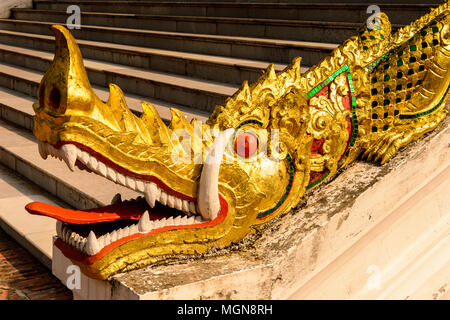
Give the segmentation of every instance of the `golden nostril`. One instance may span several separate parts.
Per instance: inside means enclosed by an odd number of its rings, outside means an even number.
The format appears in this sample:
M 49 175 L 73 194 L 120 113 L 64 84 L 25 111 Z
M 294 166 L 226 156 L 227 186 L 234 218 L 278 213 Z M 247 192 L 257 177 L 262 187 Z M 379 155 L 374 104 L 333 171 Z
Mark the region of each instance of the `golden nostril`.
M 59 91 L 57 88 L 53 88 L 50 93 L 49 98 L 49 104 L 52 109 L 57 110 L 59 109 L 61 96 Z

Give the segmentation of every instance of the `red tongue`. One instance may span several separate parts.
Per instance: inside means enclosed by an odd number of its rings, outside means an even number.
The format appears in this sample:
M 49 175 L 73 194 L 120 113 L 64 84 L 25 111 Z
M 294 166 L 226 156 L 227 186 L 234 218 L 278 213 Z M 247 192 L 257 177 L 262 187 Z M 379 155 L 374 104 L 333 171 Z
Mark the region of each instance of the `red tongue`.
M 120 202 L 104 207 L 81 211 L 61 208 L 49 204 L 38 202 L 29 203 L 25 208 L 30 214 L 47 216 L 58 220 L 64 222 L 72 224 L 88 224 L 105 222 L 109 222 L 121 219 L 128 220 L 139 220 L 142 214 L 149 208 L 145 200 L 136 200 Z

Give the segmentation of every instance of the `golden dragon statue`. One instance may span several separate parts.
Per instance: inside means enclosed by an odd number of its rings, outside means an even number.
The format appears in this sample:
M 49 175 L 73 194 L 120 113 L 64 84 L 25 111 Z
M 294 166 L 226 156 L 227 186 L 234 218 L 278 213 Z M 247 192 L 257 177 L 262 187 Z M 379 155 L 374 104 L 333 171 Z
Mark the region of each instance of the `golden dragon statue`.
M 272 64 L 254 84 L 244 82 L 241 88 L 221 106 L 217 106 L 207 122 L 188 121 L 178 109 L 171 109 L 172 119 L 168 125 L 161 118 L 153 105 L 142 101 L 142 115 L 138 116 L 130 111 L 120 88 L 111 83 L 109 100 L 105 103 L 96 96 L 90 85 L 79 48 L 69 31 L 61 26 L 53 26 L 56 42 L 55 57 L 39 86 L 38 101 L 34 105 L 34 133 L 39 143 L 39 151 L 44 160 L 49 155 L 58 157 L 66 162 L 70 170 L 87 170 L 144 195 L 135 199 L 121 201 L 119 196 L 108 206 L 86 210 L 69 210 L 42 203 L 30 203 L 26 208 L 30 213 L 52 217 L 57 220 L 57 237 L 54 244 L 89 277 L 106 279 L 115 274 L 188 256 L 198 256 L 237 243 L 269 221 L 288 212 L 297 205 L 306 191 L 326 181 L 357 158 L 384 164 L 401 148 L 437 127 L 447 114 L 445 103 L 450 83 L 450 28 L 449 5 L 448 1 L 393 34 L 387 16 L 381 12 L 375 28 L 365 25 L 323 60 L 302 74 L 300 70 L 301 58 L 296 58 L 284 71 L 276 73 Z

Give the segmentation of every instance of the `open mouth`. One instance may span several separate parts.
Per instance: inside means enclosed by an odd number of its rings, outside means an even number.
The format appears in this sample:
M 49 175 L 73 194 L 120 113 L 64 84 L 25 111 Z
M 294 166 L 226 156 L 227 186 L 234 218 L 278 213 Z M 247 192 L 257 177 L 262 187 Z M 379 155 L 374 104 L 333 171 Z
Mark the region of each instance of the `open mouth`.
M 161 181 L 153 177 L 141 177 L 135 174 L 132 176 L 106 159 L 85 147 L 76 143 L 63 143 L 56 147 L 47 143 L 39 142 L 39 153 L 45 160 L 49 155 L 64 161 L 72 171 L 77 167 L 82 170 L 93 172 L 119 184 L 143 194 L 135 199 L 122 201 L 119 193 L 112 200 L 110 205 L 88 210 L 76 210 L 66 209 L 39 202 L 34 202 L 27 205 L 26 209 L 30 214 L 47 216 L 57 220 L 57 239 L 55 243 L 69 257 L 90 263 L 101 258 L 115 248 L 126 242 L 153 234 L 174 230 L 190 228 L 202 228 L 214 226 L 224 220 L 228 211 L 227 202 L 218 194 L 217 189 L 211 188 L 216 197 L 205 196 L 206 209 L 203 209 L 196 199 L 183 195 L 171 189 Z M 210 190 L 211 180 L 217 180 L 215 172 L 219 169 L 214 168 L 211 177 L 210 170 L 204 170 L 206 177 L 202 177 Z M 199 185 L 199 194 L 205 194 Z

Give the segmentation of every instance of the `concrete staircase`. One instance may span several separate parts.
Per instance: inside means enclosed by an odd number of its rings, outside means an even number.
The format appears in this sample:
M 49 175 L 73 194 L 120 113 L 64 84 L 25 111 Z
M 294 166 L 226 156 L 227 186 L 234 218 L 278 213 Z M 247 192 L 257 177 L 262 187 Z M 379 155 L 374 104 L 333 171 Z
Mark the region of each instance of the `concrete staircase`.
M 81 48 L 90 80 L 100 98 L 106 100 L 108 96 L 108 83 L 115 83 L 123 89 L 130 108 L 137 114 L 141 113 L 140 101 L 145 100 L 154 104 L 165 121 L 170 119 L 169 107 L 177 107 L 190 118 L 207 119 L 214 106 L 222 103 L 237 90 L 244 80 L 254 81 L 270 63 L 275 63 L 275 70 L 280 71 L 295 57 L 302 56 L 304 70 L 318 62 L 340 43 L 355 33 L 355 29 L 367 19 L 368 2 L 351 0 L 335 3 L 299 1 L 234 1 L 196 2 L 158 1 L 57 1 L 35 0 L 33 9 L 13 9 L 10 19 L 0 19 L 0 164 L 0 177 L 16 175 L 18 180 L 36 184 L 40 188 L 39 199 L 81 209 L 108 203 L 118 191 L 126 198 L 136 196 L 134 192 L 86 172 L 70 173 L 65 164 L 55 159 L 43 161 L 38 154 L 36 141 L 32 134 L 32 103 L 36 100 L 38 84 L 53 59 L 54 39 L 50 27 L 54 23 L 64 24 L 69 16 L 66 12 L 69 5 L 78 5 L 81 9 L 81 30 L 72 30 Z M 33 240 L 24 240 L 23 234 L 33 234 L 23 209 L 24 197 L 19 206 L 7 206 L 20 195 L 0 189 L 0 206 L 2 226 L 26 246 L 41 248 L 42 261 L 48 266 L 52 254 L 47 245 L 37 245 L 36 240 L 50 243 L 54 222 L 42 217 L 46 232 Z M 398 4 L 392 4 L 388 1 L 378 1 L 382 10 L 388 14 L 395 29 L 426 13 L 429 7 L 437 5 L 440 1 L 415 0 L 405 1 L 397 0 Z M 18 215 L 24 215 L 20 223 L 4 217 Z

